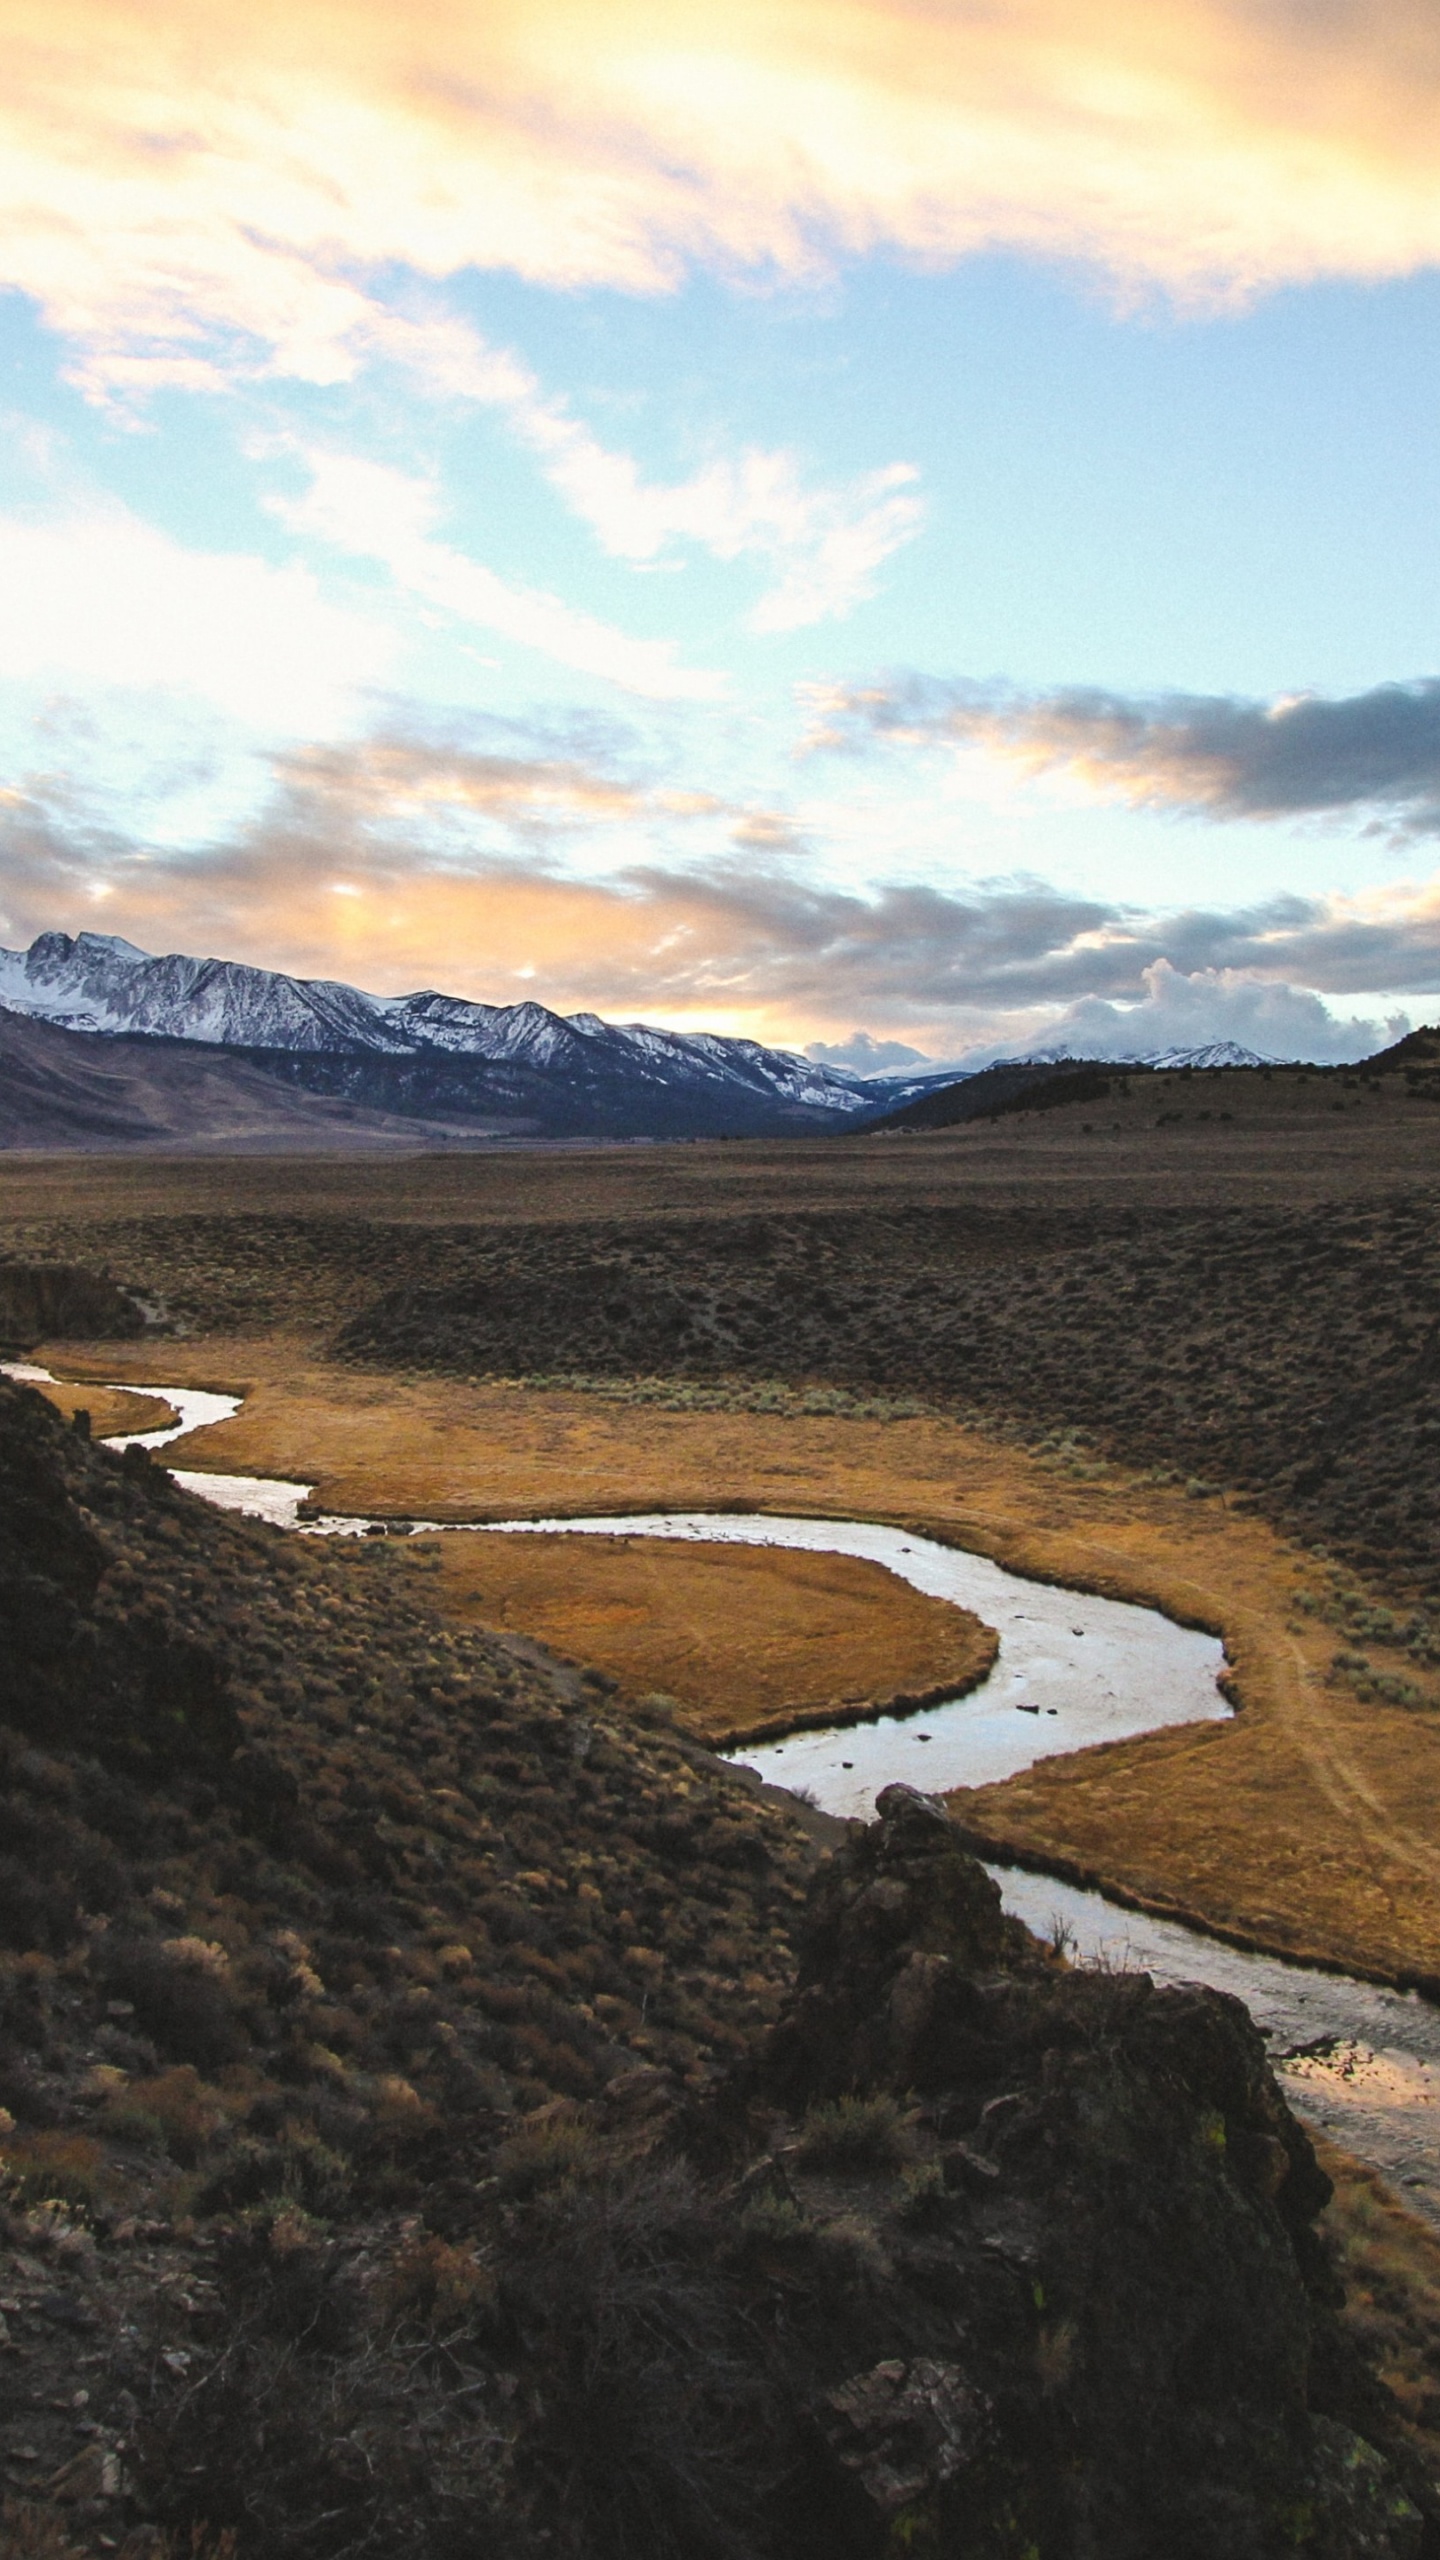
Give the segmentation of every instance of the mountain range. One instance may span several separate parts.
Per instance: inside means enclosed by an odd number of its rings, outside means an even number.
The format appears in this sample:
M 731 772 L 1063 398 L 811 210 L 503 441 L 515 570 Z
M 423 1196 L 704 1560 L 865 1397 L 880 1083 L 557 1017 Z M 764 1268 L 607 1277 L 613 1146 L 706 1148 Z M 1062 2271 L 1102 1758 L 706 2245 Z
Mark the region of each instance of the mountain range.
M 0 950 L 0 1145 L 385 1145 L 572 1138 L 789 1135 L 862 1127 L 978 1071 L 957 1065 L 901 1077 L 869 1078 L 739 1037 L 607 1022 L 587 1011 L 564 1017 L 533 1001 L 498 1007 L 429 990 L 383 998 L 334 980 L 310 980 L 224 960 L 150 954 L 116 936 L 46 932 L 23 951 Z M 1263 1064 L 1253 1053 L 1226 1042 L 1123 1063 L 1215 1065 Z M 1062 1062 L 1058 1052 L 997 1063 L 1033 1072 Z

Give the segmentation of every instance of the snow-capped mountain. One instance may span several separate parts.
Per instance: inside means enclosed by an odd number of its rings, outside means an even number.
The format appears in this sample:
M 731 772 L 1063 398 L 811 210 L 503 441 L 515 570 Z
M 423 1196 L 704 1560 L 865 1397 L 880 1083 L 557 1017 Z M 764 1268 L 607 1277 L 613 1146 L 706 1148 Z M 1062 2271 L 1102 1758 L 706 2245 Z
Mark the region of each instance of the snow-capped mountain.
M 39 936 L 25 952 L 0 951 L 0 1005 L 83 1033 L 135 1032 L 246 1047 L 321 1049 L 361 1045 L 403 1050 L 413 1045 L 401 1035 L 386 1037 L 383 1005 L 338 981 L 303 981 L 239 964 L 171 955 L 156 957 L 117 937 L 52 933 Z
M 607 1022 L 589 1011 L 563 1017 L 534 1000 L 501 1007 L 428 990 L 380 997 L 338 981 L 303 979 L 234 962 L 175 954 L 155 956 L 116 936 L 46 933 L 24 951 L 0 950 L 0 1007 L 78 1034 L 193 1044 L 244 1055 L 292 1092 L 400 1117 L 493 1118 L 535 1135 L 660 1136 L 775 1133 L 861 1127 L 983 1072 L 970 1063 L 911 1076 L 874 1078 L 740 1038 Z M 1119 1067 L 1240 1066 L 1270 1063 L 1230 1042 L 1094 1063 Z M 1071 1052 L 1051 1051 L 992 1063 L 1008 1073 L 1077 1062 Z
M 1164 1069 L 1193 1068 L 1248 1068 L 1277 1065 L 1284 1062 L 1229 1040 L 1223 1040 L 1196 1047 L 1177 1047 L 1141 1053 L 1113 1063 Z
M 1078 1050 L 1072 1045 L 1062 1045 L 984 1060 L 983 1064 L 1010 1067 L 1091 1064 L 1101 1067 L 1148 1067 L 1153 1069 L 1257 1067 L 1282 1063 L 1228 1039 L 1192 1047 L 1178 1046 L 1117 1054 Z
M 1115 1056 L 1080 1051 L 1069 1045 L 1057 1045 L 1016 1055 L 991 1056 L 986 1051 L 971 1059 L 912 1075 L 889 1073 L 869 1079 L 870 1094 L 883 1097 L 886 1114 L 932 1093 L 948 1090 L 994 1070 L 1023 1071 L 1084 1065 L 1122 1070 L 1127 1068 L 1182 1069 L 1261 1067 L 1285 1063 L 1228 1040 L 1192 1047 L 1175 1047 Z
M 0 1006 L 82 1034 L 135 1035 L 283 1055 L 286 1080 L 389 1108 L 430 1108 L 441 1093 L 448 1108 L 493 1106 L 498 1098 L 552 1126 L 558 1108 L 566 1127 L 627 1130 L 843 1124 L 873 1110 L 876 1093 L 862 1078 L 746 1039 L 607 1023 L 591 1012 L 564 1017 L 533 1001 L 497 1007 L 431 991 L 381 998 L 337 981 L 301 979 L 236 963 L 178 955 L 154 956 L 115 936 L 48 933 L 24 951 L 0 951 Z M 482 1065 L 497 1072 L 477 1081 Z

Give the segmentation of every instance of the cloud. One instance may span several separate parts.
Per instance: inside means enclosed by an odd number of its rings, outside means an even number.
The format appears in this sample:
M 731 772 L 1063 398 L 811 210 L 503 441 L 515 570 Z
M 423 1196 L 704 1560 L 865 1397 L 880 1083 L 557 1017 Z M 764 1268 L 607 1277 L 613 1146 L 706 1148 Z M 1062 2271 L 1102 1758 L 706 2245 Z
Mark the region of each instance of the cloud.
M 1327 995 L 1373 1012 L 1376 999 L 1440 995 L 1440 877 L 1357 898 L 1276 898 L 1245 909 L 1143 913 L 1020 877 L 952 889 L 884 880 L 864 892 L 834 885 L 792 852 L 734 845 L 745 814 L 705 793 L 679 791 L 625 771 L 621 757 L 396 732 L 363 743 L 298 749 L 277 763 L 272 796 L 251 821 L 206 844 L 159 854 L 42 779 L 0 797 L 0 905 L 7 939 L 101 923 L 148 947 L 198 949 L 392 990 L 429 983 L 497 1001 L 527 991 L 558 1007 L 745 1029 L 788 1044 L 812 1038 L 843 1044 L 857 1018 L 876 1026 L 865 1036 L 952 1060 L 987 1042 L 1009 1052 L 1073 1037 L 1132 1049 L 1229 1036 L 1266 1051 L 1346 1055 L 1360 1034 L 1336 1028 Z
M 442 0 L 404 11 L 388 0 L 252 0 L 10 0 L 0 121 L 0 279 L 34 297 L 93 381 L 124 385 L 138 374 L 198 386 L 266 365 L 318 384 L 344 378 L 387 325 L 368 280 L 504 269 L 546 286 L 668 290 L 689 267 L 805 278 L 878 249 L 933 263 L 992 248 L 1099 268 L 1126 291 L 1228 297 L 1319 276 L 1378 277 L 1412 272 L 1440 255 L 1440 170 L 1434 150 L 1440 29 L 1425 0 L 1334 0 L 1322 11 L 1270 0 L 1119 0 L 1101 13 L 1060 0 L 925 9 L 895 0 L 548 0 Z
M 879 738 L 899 744 L 981 747 L 1032 772 L 1057 771 L 1074 777 L 1098 793 L 1137 805 L 1228 819 L 1272 819 L 1372 811 L 1414 835 L 1440 833 L 1440 679 L 1386 684 L 1341 700 L 1305 694 L 1268 701 L 1182 695 L 1138 699 L 1079 687 L 1032 696 L 916 678 L 890 683 L 816 691 L 813 747 L 852 747 Z
M 78 683 L 131 688 L 161 688 L 205 699 L 230 716 L 269 735 L 323 734 L 349 715 L 355 694 L 385 676 L 393 640 L 379 619 L 326 602 L 307 568 L 274 566 L 255 556 L 190 551 L 117 505 L 108 504 L 45 520 L 0 517 L 0 590 L 11 602 L 0 623 L 0 678 L 60 687 Z
M 1145 994 L 1139 1002 L 1121 1007 L 1097 997 L 1086 997 L 1046 1025 L 1043 1046 L 1101 1058 L 1123 1058 L 1229 1040 L 1267 1057 L 1335 1063 L 1363 1058 L 1399 1038 L 1412 1027 L 1409 1015 L 1335 1017 L 1315 991 L 1230 970 L 1204 969 L 1186 975 L 1160 959 L 1143 971 Z M 966 1062 L 980 1065 L 1006 1052 L 1002 1041 L 982 1045 Z
M 756 630 L 788 630 L 842 614 L 870 593 L 883 561 L 918 533 L 924 514 L 914 465 L 894 463 L 845 483 L 807 485 L 792 452 L 754 449 L 713 460 L 686 480 L 669 484 L 645 481 L 633 456 L 605 446 L 563 401 L 547 395 L 535 374 L 513 351 L 496 347 L 454 314 L 401 315 L 366 302 L 355 314 L 351 337 L 355 358 L 373 353 L 403 367 L 432 396 L 475 403 L 501 412 L 519 440 L 537 454 L 547 479 L 611 555 L 647 567 L 672 559 L 677 545 L 693 543 L 725 562 L 753 556 L 766 561 L 774 580 L 750 616 Z
M 738 459 L 718 459 L 684 482 L 666 485 L 644 482 L 632 458 L 606 449 L 561 407 L 536 401 L 512 412 L 523 435 L 545 458 L 546 474 L 578 514 L 592 525 L 606 551 L 636 563 L 656 563 L 678 542 L 696 543 L 724 562 L 755 554 L 769 562 L 776 579 L 749 617 L 754 630 L 784 632 L 842 615 L 873 590 L 875 574 L 893 552 L 914 537 L 924 516 L 912 465 L 894 464 L 845 484 L 806 488 L 792 454 L 750 449 Z
M 512 586 L 487 567 L 433 536 L 441 500 L 429 484 L 385 465 L 354 456 L 315 452 L 305 457 L 312 476 L 309 491 L 299 499 L 274 501 L 275 510 L 294 531 L 319 537 L 347 553 L 382 563 L 401 589 L 461 621 L 493 632 L 583 673 L 601 676 L 634 694 L 657 700 L 716 700 L 725 690 L 724 676 L 679 664 L 672 642 L 637 639 L 545 592 Z
M 907 1068 L 928 1067 L 935 1063 L 925 1053 L 899 1041 L 877 1040 L 866 1030 L 857 1030 L 844 1042 L 812 1041 L 806 1044 L 805 1055 L 818 1063 L 847 1068 L 862 1075 L 873 1076 L 900 1072 Z

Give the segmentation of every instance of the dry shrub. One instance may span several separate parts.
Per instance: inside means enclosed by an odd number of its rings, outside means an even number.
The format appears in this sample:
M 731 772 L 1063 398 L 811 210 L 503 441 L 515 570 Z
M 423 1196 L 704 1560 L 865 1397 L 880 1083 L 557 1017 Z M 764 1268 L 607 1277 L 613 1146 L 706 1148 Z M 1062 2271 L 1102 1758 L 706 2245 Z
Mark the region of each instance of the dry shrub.
M 0 2151 L 0 2174 L 18 2200 L 24 2203 L 56 2201 L 83 2212 L 94 2207 L 105 2187 L 105 2155 L 101 2144 L 89 2136 L 57 2131 L 42 2131 L 30 2134 L 7 2136 Z
M 914 2155 L 913 2118 L 894 2098 L 884 2093 L 869 2097 L 845 2097 L 811 2107 L 806 2116 L 798 2144 L 798 2156 L 807 2167 L 833 2170 L 896 2168 Z
M 208 2071 L 238 2059 L 247 2040 L 236 2016 L 227 1976 L 202 1955 L 192 1959 L 191 1948 L 205 1946 L 201 1941 L 176 1940 L 167 1945 L 148 1938 L 121 1938 L 105 1949 L 107 1986 L 132 2002 L 142 2027 L 170 2058 Z
M 1322 2164 L 1334 2181 L 1335 2195 L 1323 2224 L 1347 2296 L 1343 2324 L 1393 2394 L 1433 2476 L 1440 2480 L 1440 2239 L 1389 2190 L 1378 2173 L 1326 2142 L 1320 2146 Z
M 496 2157 L 496 2173 L 502 2194 L 512 2199 L 523 2199 L 583 2174 L 587 2167 L 595 2167 L 598 2154 L 594 2136 L 580 2124 L 562 2121 L 517 2134 L 501 2145 Z
M 381 2306 L 393 2319 L 409 2319 L 440 2330 L 454 2329 L 491 2307 L 496 2297 L 495 2278 L 468 2248 L 452 2245 L 429 2233 L 407 2241 L 393 2260 L 380 2287 Z
M 102 2121 L 108 2130 L 134 2140 L 143 2138 L 141 2128 L 152 2125 L 173 2159 L 183 2166 L 192 2167 L 227 2118 L 218 2094 L 204 2083 L 193 2065 L 182 2064 L 152 2079 L 135 2081 L 106 2101 Z
M 83 2560 L 83 2554 L 70 2537 L 64 2524 L 51 2508 L 44 2508 L 27 2501 L 6 2499 L 0 2509 L 0 2551 L 6 2560 Z
M 378 2082 L 371 2112 L 373 2130 L 381 2140 L 415 2137 L 433 2128 L 438 2120 L 435 2108 L 417 2092 L 409 2080 L 394 2074 L 383 2076 Z
M 65 1875 L 42 1872 L 32 1860 L 0 1855 L 0 1944 L 22 1950 L 39 1948 L 58 1954 L 73 1942 L 78 1932 L 78 1902 L 72 1882 Z
M 715 2271 L 715 2232 L 684 2170 L 652 2167 L 622 2178 L 562 2188 L 539 2208 L 534 2246 L 517 2272 L 515 2286 L 522 2323 L 546 2374 L 546 2393 L 520 2457 L 565 2527 L 565 2546 L 592 2560 L 753 2560 L 778 2435 L 773 2388 L 740 2331 Z
M 540 2027 L 528 2022 L 515 2026 L 514 2037 L 522 2060 L 549 2087 L 571 2097 L 585 2097 L 595 2090 L 598 2075 L 593 2065 L 572 2046 L 547 2035 Z
M 492 2512 L 489 2471 L 497 2446 L 472 2393 L 457 2396 L 433 2370 L 435 2352 L 424 2342 L 392 2348 L 355 2327 L 345 2340 L 315 2301 L 309 2305 L 289 2280 L 310 2268 L 318 2253 L 305 2252 L 286 2266 L 287 2296 L 277 2301 L 274 2262 L 257 2269 L 260 2279 L 230 2297 L 231 2324 L 221 2352 L 179 2380 L 160 2362 L 136 2434 L 134 2457 L 142 2494 L 170 2531 L 155 2560 L 190 2560 L 192 2531 L 206 2532 L 220 2518 L 248 2560 L 456 2560 L 530 2560 L 533 2549 L 523 2531 L 501 2532 Z M 200 2540 L 197 2560 L 227 2560 L 220 2543 Z
M 88 1339 L 133 1337 L 145 1331 L 143 1311 L 110 1277 L 78 1265 L 0 1263 L 0 1343 L 27 1348 L 39 1341 L 73 1335 Z

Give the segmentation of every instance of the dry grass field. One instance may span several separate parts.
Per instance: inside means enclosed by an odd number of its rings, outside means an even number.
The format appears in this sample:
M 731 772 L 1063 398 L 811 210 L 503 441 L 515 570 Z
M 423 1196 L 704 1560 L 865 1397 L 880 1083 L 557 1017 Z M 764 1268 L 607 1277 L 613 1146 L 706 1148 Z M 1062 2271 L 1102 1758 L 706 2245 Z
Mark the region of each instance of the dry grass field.
M 1031 1217 L 1101 1210 L 1119 1204 L 1290 1204 L 1350 1197 L 1435 1179 L 1440 1159 L 1440 1111 L 1411 1095 L 1405 1080 L 1302 1070 L 1138 1078 L 1099 1105 L 977 1123 L 932 1135 L 498 1148 L 492 1153 L 422 1154 L 380 1160 L 341 1154 L 303 1158 L 8 1156 L 0 1160 L 0 1229 L 15 1234 L 56 1223 L 92 1232 L 131 1220 L 318 1216 L 445 1225 L 704 1215 L 725 1218 L 926 1205 L 1010 1207 Z
M 63 1382 L 40 1390 L 68 1420 L 80 1409 L 88 1413 L 92 1437 L 101 1439 L 137 1432 L 149 1432 L 174 1427 L 181 1419 L 175 1409 L 163 1400 L 97 1384 L 72 1385 Z
M 478 1535 L 433 1541 L 443 1572 L 435 1594 L 446 1614 L 463 1623 L 526 1633 L 561 1655 L 597 1667 L 619 1682 L 621 1703 L 657 1692 L 674 1702 L 682 1729 L 720 1749 L 811 1725 L 843 1723 L 926 1705 L 979 1684 L 992 1667 L 999 1640 L 975 1615 L 922 1595 L 880 1566 L 852 1558 L 645 1539 Z

